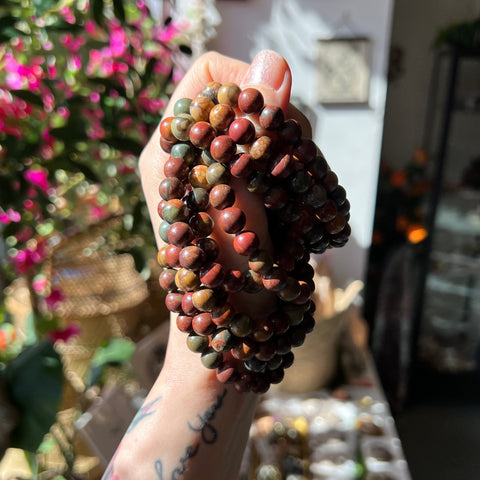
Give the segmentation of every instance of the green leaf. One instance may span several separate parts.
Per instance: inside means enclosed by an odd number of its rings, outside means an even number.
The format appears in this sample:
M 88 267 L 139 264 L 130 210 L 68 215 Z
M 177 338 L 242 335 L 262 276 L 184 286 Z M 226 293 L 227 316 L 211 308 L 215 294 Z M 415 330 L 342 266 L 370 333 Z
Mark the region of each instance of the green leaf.
M 15 25 L 18 20 L 17 18 L 11 15 L 6 15 L 0 18 L 0 42 L 2 43 L 7 42 L 13 38 L 25 34 L 17 29 L 16 30 Z
M 107 343 L 107 344 L 98 348 L 92 360 L 92 366 L 103 366 L 109 364 L 122 364 L 130 360 L 135 350 L 135 343 L 129 340 L 120 338 L 112 338 Z
M 92 0 L 92 1 L 90 5 L 90 10 L 94 20 L 99 26 L 103 26 L 104 22 L 104 0 Z
M 20 412 L 20 421 L 12 435 L 11 447 L 35 452 L 52 425 L 55 421 L 61 398 L 63 377 L 62 372 L 62 364 L 59 356 L 49 341 L 43 341 L 34 345 L 27 347 L 14 359 L 8 364 L 5 373 L 5 377 L 11 397 Z
M 36 480 L 38 477 L 38 463 L 37 458 L 35 453 L 28 451 L 24 451 L 24 454 L 32 474 L 32 480 Z
M 37 95 L 29 91 L 25 90 L 18 90 L 13 89 L 15 90 L 10 90 L 10 94 L 11 93 L 18 98 L 19 98 L 27 102 L 38 106 L 42 106 L 43 108 L 43 102 L 40 96 Z
M 113 0 L 113 8 L 115 17 L 122 23 L 124 23 L 126 18 L 125 15 L 125 11 L 123 3 L 123 0 Z
M 49 10 L 57 4 L 57 0 L 34 0 L 33 2 L 36 8 L 36 12 L 38 16 L 40 16 Z
M 143 149 L 143 145 L 137 141 L 133 139 L 125 137 L 110 137 L 104 139 L 104 142 L 109 145 L 118 150 L 123 151 L 127 151 L 139 156 Z
M 79 171 L 83 173 L 87 179 L 95 183 L 100 183 L 100 179 L 99 178 L 91 168 L 87 165 L 83 163 L 74 160 L 70 160 L 71 165 L 75 168 L 74 169 Z
M 145 68 L 145 71 L 142 77 L 142 87 L 144 87 L 150 83 L 148 82 L 150 82 L 157 59 L 153 57 L 148 61 L 148 62 Z

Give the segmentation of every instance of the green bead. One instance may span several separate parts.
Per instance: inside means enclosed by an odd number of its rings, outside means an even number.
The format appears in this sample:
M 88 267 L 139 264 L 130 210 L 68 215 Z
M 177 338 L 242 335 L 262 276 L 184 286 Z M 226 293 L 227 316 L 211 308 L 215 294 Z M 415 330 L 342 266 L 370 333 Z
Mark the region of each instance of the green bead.
M 184 142 L 189 140 L 190 129 L 194 123 L 194 120 L 191 115 L 185 114 L 181 114 L 181 115 L 174 117 L 171 124 L 171 130 L 174 136 L 179 140 Z
M 162 210 L 162 215 L 164 220 L 172 224 L 176 222 L 183 222 L 188 218 L 189 214 L 189 210 L 187 206 L 179 199 L 173 199 L 166 202 Z
M 183 159 L 188 166 L 194 163 L 196 159 L 197 153 L 194 147 L 189 143 L 180 142 L 173 145 L 170 154 L 172 157 L 179 158 Z
M 187 346 L 190 350 L 194 352 L 199 353 L 203 352 L 207 350 L 209 346 L 209 340 L 208 336 L 202 336 L 195 334 L 190 334 L 187 338 Z
M 166 221 L 164 221 L 160 224 L 158 232 L 160 237 L 165 243 L 169 243 L 168 236 L 168 231 L 171 225 L 172 224 Z
M 201 361 L 204 366 L 209 369 L 215 369 L 221 365 L 223 356 L 222 357 L 222 353 L 214 351 L 213 349 L 210 349 L 202 353 L 201 357 Z
M 248 315 L 239 313 L 234 316 L 234 317 L 229 327 L 231 332 L 236 336 L 242 338 L 247 336 L 251 333 L 252 329 L 252 320 Z
M 212 156 L 209 149 L 204 149 L 203 151 L 202 149 L 201 158 L 203 163 L 207 166 L 209 166 L 215 163 L 216 163 L 216 161 Z
M 206 178 L 209 185 L 213 186 L 221 184 L 228 184 L 230 179 L 230 174 L 229 169 L 219 162 L 215 162 L 208 167 L 206 174 Z
M 174 108 L 174 115 L 177 116 L 181 114 L 188 114 L 190 110 L 190 105 L 192 101 L 190 98 L 181 98 L 175 103 Z

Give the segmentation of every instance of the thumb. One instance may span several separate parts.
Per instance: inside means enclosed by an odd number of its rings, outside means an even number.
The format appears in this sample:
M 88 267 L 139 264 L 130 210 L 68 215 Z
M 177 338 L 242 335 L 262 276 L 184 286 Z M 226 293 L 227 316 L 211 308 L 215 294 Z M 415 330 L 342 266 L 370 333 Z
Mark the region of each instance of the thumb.
M 258 89 L 263 95 L 265 105 L 273 105 L 281 107 L 286 114 L 289 102 L 292 79 L 290 69 L 286 61 L 282 56 L 275 52 L 270 50 L 263 50 L 255 56 L 240 84 L 240 88 L 252 87 Z

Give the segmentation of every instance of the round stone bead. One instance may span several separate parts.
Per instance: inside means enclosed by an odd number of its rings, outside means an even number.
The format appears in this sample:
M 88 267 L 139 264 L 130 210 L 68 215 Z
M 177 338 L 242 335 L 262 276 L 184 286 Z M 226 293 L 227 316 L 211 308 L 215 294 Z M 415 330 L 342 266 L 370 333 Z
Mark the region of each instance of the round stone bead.
M 239 379 L 235 380 L 233 385 L 234 385 L 235 390 L 239 393 L 246 393 L 251 391 L 253 386 L 254 386 L 254 380 L 253 376 L 250 372 L 246 372 L 241 374 Z
M 189 224 L 193 232 L 195 237 L 207 237 L 212 233 L 214 226 L 213 220 L 209 214 L 205 212 L 199 212 L 194 214 L 190 217 Z
M 207 261 L 215 261 L 219 254 L 219 247 L 217 243 L 214 239 L 207 237 L 203 238 L 200 238 L 195 241 L 195 245 L 202 249 L 205 253 Z
M 215 186 L 210 190 L 209 199 L 210 205 L 215 208 L 219 210 L 223 210 L 234 205 L 235 199 L 235 193 L 233 189 L 227 184 L 220 184 Z
M 192 327 L 195 333 L 199 335 L 209 335 L 215 331 L 216 327 L 212 321 L 212 317 L 210 313 L 204 312 L 194 316 L 192 322 Z
M 313 161 L 308 165 L 308 170 L 312 176 L 315 180 L 319 180 L 323 178 L 327 172 L 329 167 L 325 159 L 322 155 L 317 155 Z
M 207 168 L 206 177 L 207 182 L 211 186 L 228 183 L 231 177 L 229 170 L 226 166 L 221 163 L 215 162 Z
M 166 243 L 170 243 L 168 237 L 168 232 L 172 224 L 168 223 L 170 222 L 163 221 L 160 225 L 158 231 L 160 238 Z
M 222 85 L 219 89 L 217 95 L 217 99 L 219 103 L 228 105 L 235 109 L 238 105 L 238 98 L 241 91 L 240 87 L 234 83 L 230 82 Z
M 183 294 L 178 292 L 172 292 L 168 294 L 167 294 L 165 298 L 165 304 L 168 310 L 175 313 L 181 313 L 182 311 L 182 302 Z
M 184 292 L 193 291 L 197 289 L 200 285 L 200 280 L 198 275 L 194 272 L 190 270 L 185 268 L 181 268 L 176 272 L 175 279 L 175 283 L 178 289 Z
M 231 383 L 235 381 L 239 378 L 239 374 L 237 371 L 236 367 L 233 362 L 233 359 L 229 359 L 231 360 L 224 361 L 223 364 L 218 367 L 217 366 L 216 377 L 219 382 L 224 384 L 227 383 Z
M 268 361 L 267 368 L 269 370 L 275 370 L 281 367 L 282 363 L 282 359 L 280 355 L 276 354 Z
M 267 381 L 271 384 L 277 384 L 281 383 L 284 378 L 284 368 L 279 368 L 275 369 L 272 369 L 272 370 L 268 372 Z
M 292 119 L 287 119 L 277 130 L 280 140 L 285 143 L 290 144 L 294 144 L 300 140 L 301 136 L 301 128 L 299 124 L 296 120 Z
M 341 186 L 337 186 L 334 190 L 330 192 L 330 198 L 339 206 L 343 205 L 343 204 L 346 200 L 346 193 L 345 189 Z
M 271 210 L 279 210 L 286 206 L 288 199 L 288 195 L 285 189 L 278 186 L 274 186 L 265 193 L 264 200 L 265 207 Z
M 191 128 L 189 134 L 189 138 L 191 142 L 195 147 L 203 149 L 207 149 L 210 145 L 216 135 L 214 128 L 208 123 L 204 121 L 197 121 Z
M 240 270 L 230 270 L 227 271 L 224 279 L 223 286 L 226 292 L 231 293 L 236 293 L 242 290 L 245 284 L 245 278 L 243 274 Z
M 245 277 L 245 283 L 244 290 L 248 293 L 256 293 L 260 292 L 263 288 L 262 276 L 260 274 L 249 269 L 244 273 Z
M 179 247 L 170 244 L 166 248 L 165 253 L 165 257 L 167 262 L 170 267 L 175 268 L 179 267 L 180 266 L 179 259 L 179 255 L 182 249 Z
M 182 98 L 178 100 L 177 100 L 174 105 L 174 115 L 177 115 L 190 113 L 190 106 L 192 102 L 193 101 L 189 98 Z
M 223 210 L 220 215 L 218 221 L 220 226 L 226 233 L 233 234 L 240 232 L 244 228 L 246 221 L 245 215 L 243 211 L 237 207 L 230 207 Z
M 239 343 L 232 348 L 231 353 L 233 357 L 239 360 L 247 360 L 253 358 L 254 354 L 258 351 L 258 347 L 253 342 L 245 340 L 245 341 Z
M 217 162 L 226 163 L 230 162 L 235 154 L 237 148 L 235 142 L 227 135 L 220 135 L 213 140 L 210 145 L 210 154 Z
M 182 158 L 187 165 L 192 165 L 195 161 L 198 155 L 198 151 L 188 142 L 180 142 L 173 145 L 170 153 L 172 158 Z
M 306 203 L 314 208 L 318 208 L 325 203 L 328 199 L 327 193 L 324 187 L 318 183 L 314 183 L 305 194 L 304 199 L 305 203 Z
M 289 178 L 289 186 L 291 190 L 295 193 L 300 194 L 307 192 L 313 183 L 313 179 L 306 170 L 300 170 L 295 172 L 295 174 Z
M 267 160 L 272 155 L 273 151 L 273 141 L 271 137 L 265 135 L 256 139 L 251 145 L 249 153 L 252 159 L 257 162 L 263 162 Z
M 205 121 L 209 121 L 209 115 L 211 110 L 215 105 L 213 101 L 209 98 L 204 96 L 197 96 L 192 100 L 190 107 L 190 114 L 196 122 Z
M 336 205 L 333 200 L 329 200 L 321 206 L 315 210 L 315 216 L 319 221 L 324 222 L 328 222 L 332 220 L 337 216 L 338 210 Z
M 214 351 L 213 349 L 209 349 L 201 354 L 201 361 L 203 365 L 204 366 L 209 369 L 215 369 L 221 366 L 223 357 L 222 353 Z
M 158 251 L 157 256 L 157 260 L 158 264 L 162 267 L 166 267 L 169 266 L 168 263 L 166 256 L 166 251 L 168 246 L 164 246 Z
M 350 203 L 347 198 L 345 201 L 345 202 L 338 207 L 338 211 L 344 215 L 346 216 L 349 214 L 350 210 Z M 348 219 L 347 220 L 348 222 Z
M 178 315 L 176 319 L 176 325 L 178 329 L 182 332 L 187 333 L 192 333 L 193 329 L 192 328 L 192 323 L 193 317 L 186 315 Z
M 328 192 L 333 192 L 338 186 L 338 178 L 336 174 L 333 171 L 329 170 L 322 179 L 322 182 L 324 186 Z
M 216 81 L 212 81 L 212 82 L 207 83 L 205 87 L 203 88 L 202 93 L 203 96 L 211 99 L 214 103 L 218 103 L 218 93 L 220 89 L 222 86 L 222 84 Z
M 280 153 L 272 158 L 269 165 L 269 171 L 271 174 L 273 176 L 280 179 L 285 179 L 293 172 L 294 168 L 294 162 L 291 155 L 287 153 Z
M 173 143 L 177 141 L 177 139 L 172 132 L 171 127 L 172 122 L 174 117 L 170 116 L 171 117 L 167 117 L 162 120 L 159 127 L 161 136 L 163 139 L 169 142 L 173 142 Z
M 328 233 L 333 234 L 335 234 L 341 232 L 345 226 L 346 225 L 346 221 L 344 216 L 340 213 L 338 213 L 332 220 L 328 221 L 325 225 L 325 229 Z
M 209 121 L 212 126 L 219 131 L 223 131 L 229 128 L 231 123 L 235 117 L 235 113 L 232 107 L 226 104 L 219 104 L 214 106 L 210 112 L 209 117 Z
M 314 318 L 311 314 L 307 313 L 305 313 L 303 321 L 301 323 L 301 327 L 307 334 L 313 331 L 316 323 Z
M 228 130 L 228 134 L 233 141 L 237 144 L 241 145 L 245 145 L 250 143 L 254 140 L 255 136 L 255 128 L 252 122 L 246 118 L 238 118 L 233 121 L 230 125 Z
M 192 351 L 197 353 L 201 353 L 207 351 L 209 347 L 209 338 L 206 336 L 202 336 L 192 333 L 187 338 L 187 347 Z
M 244 364 L 247 369 L 251 372 L 258 373 L 263 371 L 266 367 L 266 362 L 259 360 L 255 357 L 253 358 L 245 361 Z
M 213 333 L 210 344 L 213 349 L 218 352 L 222 352 L 231 349 L 234 339 L 234 337 L 229 329 L 225 328 L 221 328 Z
M 164 269 L 160 275 L 159 276 L 159 284 L 161 288 L 167 291 L 170 291 L 176 288 L 175 282 L 176 270 L 170 269 Z
M 293 365 L 294 359 L 294 355 L 291 351 L 283 355 L 282 356 L 282 368 L 286 369 Z
M 190 245 L 181 249 L 178 256 L 179 264 L 183 267 L 195 271 L 199 270 L 206 262 L 206 257 L 205 253 L 202 249 L 197 246 Z
M 192 212 L 205 211 L 207 210 L 210 204 L 209 194 L 207 190 L 203 188 L 199 187 L 195 187 L 187 194 L 186 199 L 186 203 L 188 207 Z
M 254 170 L 253 161 L 248 153 L 243 153 L 234 157 L 230 164 L 230 172 L 233 177 L 240 178 L 245 178 L 249 176 Z
M 172 149 L 175 144 L 175 142 L 172 142 L 168 141 L 162 137 L 160 137 L 160 146 L 164 152 L 169 153 L 170 153 Z M 179 141 L 177 140 L 176 140 L 177 142 Z
M 207 167 L 216 162 L 216 161 L 212 156 L 210 152 L 210 149 L 204 149 L 206 150 L 202 150 L 200 157 L 200 164 L 207 166 Z
M 276 353 L 282 356 L 290 352 L 292 347 L 291 348 L 291 344 L 290 340 L 287 335 L 281 335 L 274 337 L 274 340 L 276 349 Z
M 182 311 L 187 315 L 191 317 L 192 317 L 199 313 L 199 312 L 195 307 L 192 300 L 193 292 L 185 292 L 183 296 L 182 303 Z
M 215 292 L 211 289 L 207 288 L 203 288 L 194 292 L 192 296 L 192 300 L 194 307 L 203 312 L 209 312 L 213 310 L 215 306 L 216 302 Z
M 304 254 L 304 249 L 302 245 L 297 241 L 291 239 L 287 239 L 283 244 L 282 247 L 282 251 L 293 258 L 296 261 L 301 260 Z
M 241 91 L 238 98 L 238 106 L 242 112 L 249 114 L 258 113 L 263 108 L 264 102 L 263 96 L 260 91 L 254 88 L 249 87 Z
M 162 213 L 163 207 L 166 202 L 164 199 L 161 199 L 158 204 L 157 207 L 157 212 L 160 217 L 160 218 L 164 219 L 162 217 Z
M 282 289 L 277 292 L 278 297 L 283 301 L 290 302 L 296 299 L 300 294 L 300 286 L 298 281 L 292 277 L 288 277 L 286 286 Z
M 210 187 L 206 177 L 208 167 L 204 165 L 197 165 L 193 167 L 189 174 L 189 182 L 193 188 L 202 188 L 208 190 Z
M 179 247 L 183 247 L 190 243 L 194 237 L 193 232 L 189 225 L 183 222 L 174 222 L 170 227 L 168 231 L 168 242 L 174 245 Z
M 232 333 L 236 336 L 242 338 L 247 337 L 251 333 L 252 329 L 252 322 L 251 318 L 247 315 L 242 313 L 236 313 L 231 322 L 229 327 Z
M 184 142 L 189 140 L 189 133 L 191 128 L 195 121 L 191 115 L 186 114 L 182 114 L 174 117 L 171 124 L 171 130 L 176 139 Z
M 255 341 L 260 342 L 265 342 L 271 339 L 274 333 L 272 325 L 269 319 L 258 320 L 252 332 L 251 336 Z
M 303 138 L 294 148 L 293 151 L 293 155 L 301 162 L 305 164 L 309 163 L 315 159 L 317 153 L 317 149 L 316 145 L 312 140 Z
M 295 326 L 295 327 L 290 328 L 288 333 L 286 334 L 289 336 L 292 346 L 292 347 L 296 348 L 300 346 L 304 343 L 306 335 L 303 329 L 299 326 Z
M 212 262 L 205 265 L 200 269 L 200 279 L 203 285 L 211 289 L 219 287 L 223 283 L 225 276 L 225 272 L 223 266 L 219 263 Z
M 159 191 L 160 195 L 163 199 L 167 201 L 176 198 L 182 198 L 185 192 L 185 187 L 183 183 L 179 179 L 175 177 L 168 177 L 161 181 L 159 187 Z
M 271 360 L 275 355 L 276 351 L 275 350 L 275 346 L 274 342 L 270 339 L 271 340 L 261 343 L 259 347 L 259 351 L 255 354 L 255 358 L 262 361 L 267 362 Z
M 263 194 L 269 190 L 271 183 L 267 176 L 264 172 L 257 172 L 250 176 L 247 185 L 247 190 L 252 193 L 256 193 Z
M 259 250 L 251 255 L 248 262 L 250 269 L 257 273 L 264 274 L 268 272 L 273 266 L 273 260 L 269 252 L 265 250 Z
M 262 128 L 269 130 L 275 130 L 283 124 L 284 120 L 284 116 L 283 112 L 281 108 L 277 106 L 265 106 L 262 110 L 259 116 L 259 122 Z
M 260 242 L 258 237 L 256 233 L 252 231 L 245 231 L 236 235 L 233 242 L 233 246 L 237 254 L 244 256 L 249 256 L 255 253 L 259 247 Z
M 330 236 L 330 241 L 334 243 L 346 243 L 348 240 L 351 234 L 351 228 L 349 224 L 347 223 L 343 229 L 339 232 Z
M 311 293 L 309 285 L 304 281 L 299 281 L 300 289 L 300 295 L 292 301 L 292 303 L 300 305 L 304 305 L 310 298 Z
M 291 230 L 299 233 L 303 235 L 313 228 L 313 223 L 314 225 L 315 220 L 313 216 L 309 211 L 305 210 L 300 210 L 300 214 L 298 219 L 291 223 Z
M 275 262 L 279 267 L 288 272 L 292 271 L 294 269 L 295 265 L 295 261 L 292 257 L 282 252 L 276 254 L 275 258 Z
M 166 221 L 170 223 L 181 222 L 185 221 L 189 215 L 189 211 L 188 207 L 184 204 L 182 200 L 178 199 L 173 199 L 166 202 L 163 207 L 162 212 L 162 218 Z
M 220 307 L 215 307 L 212 311 L 212 321 L 218 326 L 228 326 L 233 318 L 235 314 L 235 312 L 231 305 L 228 302 Z
M 281 335 L 289 329 L 290 325 L 289 317 L 283 312 L 277 311 L 269 316 L 269 321 L 271 325 L 275 335 Z
M 288 276 L 286 272 L 282 269 L 278 267 L 274 267 L 263 275 L 262 281 L 265 288 L 270 291 L 279 291 L 286 287 L 287 280 Z
M 164 171 L 165 177 L 173 177 L 177 178 L 182 181 L 187 179 L 189 171 L 188 165 L 186 163 L 182 158 L 172 157 L 172 156 L 164 163 Z

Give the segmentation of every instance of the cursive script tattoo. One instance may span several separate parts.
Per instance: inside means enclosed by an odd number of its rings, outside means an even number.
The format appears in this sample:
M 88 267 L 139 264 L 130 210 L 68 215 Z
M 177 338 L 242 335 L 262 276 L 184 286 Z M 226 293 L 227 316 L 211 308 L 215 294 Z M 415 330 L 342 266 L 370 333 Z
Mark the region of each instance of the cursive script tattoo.
M 152 410 L 153 406 L 162 398 L 158 397 L 150 402 L 143 405 L 140 408 L 128 428 L 126 433 L 130 432 L 145 418 L 153 414 L 155 410 Z
M 184 456 L 180 458 L 179 465 L 172 471 L 171 476 L 171 480 L 178 480 L 181 476 L 186 470 L 186 465 L 188 460 L 196 455 L 199 449 L 199 444 L 193 446 L 189 446 L 186 448 Z M 155 465 L 155 469 L 158 480 L 165 480 L 163 474 L 163 465 L 161 460 L 156 460 Z
M 189 421 L 188 425 L 190 429 L 196 432 L 201 432 L 202 439 L 205 443 L 209 445 L 215 443 L 217 436 L 217 430 L 211 423 L 216 413 L 223 403 L 223 400 L 227 393 L 226 389 L 219 395 L 218 395 L 216 403 L 212 407 L 206 411 L 201 415 L 196 415 L 199 421 L 198 425 L 193 425 Z

